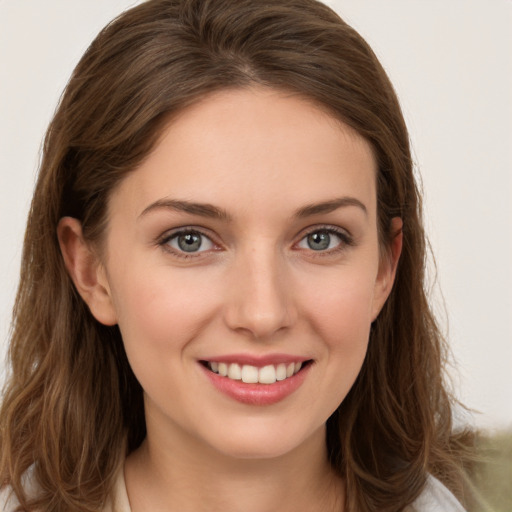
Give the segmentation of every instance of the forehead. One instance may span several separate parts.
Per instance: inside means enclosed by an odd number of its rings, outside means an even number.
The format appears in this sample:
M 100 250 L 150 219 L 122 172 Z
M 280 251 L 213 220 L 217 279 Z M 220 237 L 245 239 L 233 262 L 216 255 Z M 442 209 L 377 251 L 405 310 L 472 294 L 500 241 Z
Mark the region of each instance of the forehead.
M 210 95 L 184 110 L 165 127 L 155 148 L 141 166 L 128 176 L 114 192 L 111 203 L 114 208 L 130 205 L 141 212 L 150 202 L 169 196 L 184 200 L 191 200 L 213 204 L 220 202 L 225 209 L 247 209 L 251 206 L 268 211 L 277 210 L 281 205 L 299 209 L 304 204 L 323 201 L 347 194 L 361 196 L 371 209 L 376 202 L 375 193 L 376 164 L 370 144 L 353 130 L 307 99 L 279 91 L 261 88 L 228 90 Z

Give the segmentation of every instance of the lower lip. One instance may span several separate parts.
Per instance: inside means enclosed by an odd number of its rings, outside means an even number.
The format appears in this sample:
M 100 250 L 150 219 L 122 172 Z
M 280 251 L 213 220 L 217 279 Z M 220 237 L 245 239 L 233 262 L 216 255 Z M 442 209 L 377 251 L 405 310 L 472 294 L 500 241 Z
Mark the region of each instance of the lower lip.
M 284 380 L 276 382 L 272 384 L 249 384 L 245 383 L 240 380 L 235 380 L 216 374 L 201 364 L 200 365 L 210 381 L 219 391 L 233 399 L 244 404 L 262 406 L 275 404 L 283 400 L 297 390 L 303 383 L 310 369 L 311 364 L 306 365 L 296 374 Z

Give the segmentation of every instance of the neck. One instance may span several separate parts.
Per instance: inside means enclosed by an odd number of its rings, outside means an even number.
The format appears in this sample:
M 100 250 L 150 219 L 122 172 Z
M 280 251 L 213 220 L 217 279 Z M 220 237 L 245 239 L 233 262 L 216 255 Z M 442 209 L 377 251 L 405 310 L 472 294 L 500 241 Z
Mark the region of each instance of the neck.
M 148 436 L 140 448 L 128 457 L 125 467 L 125 476 L 132 512 L 152 511 L 235 512 L 268 512 L 278 510 L 282 512 L 313 511 L 342 511 L 344 498 L 342 480 L 335 474 L 327 459 L 324 428 L 314 433 L 293 451 L 273 458 L 237 458 L 226 455 L 185 436 L 160 436 L 148 427 Z

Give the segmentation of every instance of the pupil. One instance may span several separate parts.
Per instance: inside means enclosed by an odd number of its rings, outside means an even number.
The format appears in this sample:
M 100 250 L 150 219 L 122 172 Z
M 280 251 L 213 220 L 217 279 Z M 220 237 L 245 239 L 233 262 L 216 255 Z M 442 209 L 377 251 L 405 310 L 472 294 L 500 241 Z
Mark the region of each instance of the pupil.
M 200 248 L 202 243 L 200 235 L 191 233 L 187 234 L 181 235 L 178 240 L 178 244 L 180 249 L 186 252 L 195 252 Z
M 311 249 L 316 250 L 324 250 L 328 248 L 330 244 L 330 235 L 325 232 L 317 232 L 308 236 L 308 245 Z

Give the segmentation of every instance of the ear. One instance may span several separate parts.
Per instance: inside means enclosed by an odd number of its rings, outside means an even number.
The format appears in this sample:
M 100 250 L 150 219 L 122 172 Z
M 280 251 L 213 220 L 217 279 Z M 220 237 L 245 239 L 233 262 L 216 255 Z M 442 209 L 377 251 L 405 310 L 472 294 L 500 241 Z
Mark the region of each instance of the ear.
M 81 223 L 76 219 L 69 217 L 64 217 L 59 222 L 57 229 L 57 234 L 61 250 L 67 270 L 78 292 L 88 306 L 94 317 L 101 323 L 105 325 L 115 325 L 117 321 L 110 290 L 105 270 L 97 255 L 90 245 L 84 240 Z
M 394 283 L 398 263 L 402 249 L 403 236 L 402 229 L 403 223 L 401 217 L 396 217 L 391 220 L 391 240 L 390 244 L 380 258 L 379 269 L 374 291 L 372 318 L 372 322 L 376 319 L 390 294 Z

